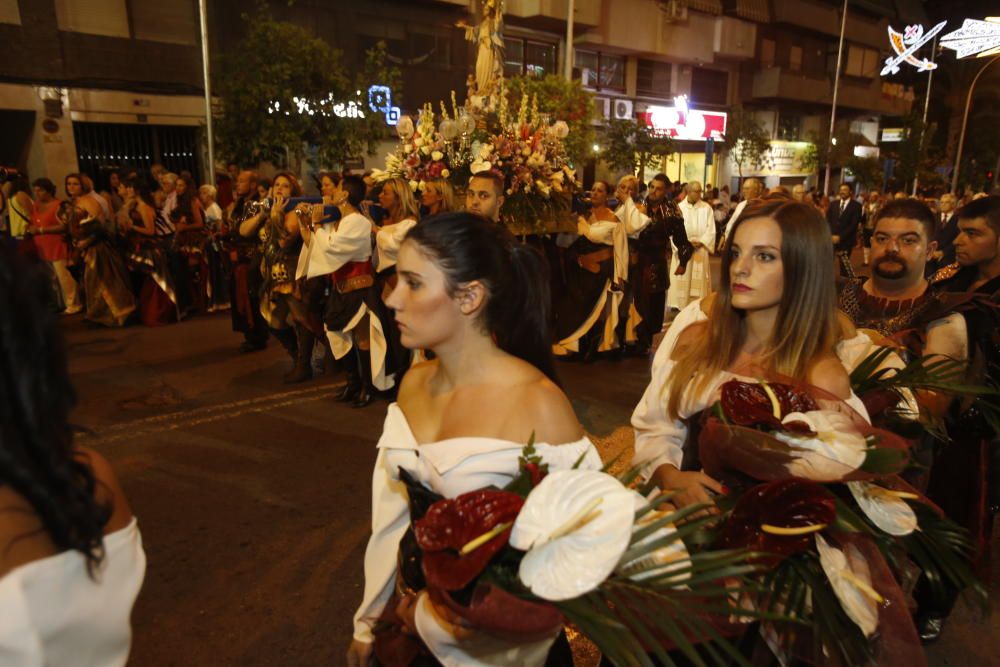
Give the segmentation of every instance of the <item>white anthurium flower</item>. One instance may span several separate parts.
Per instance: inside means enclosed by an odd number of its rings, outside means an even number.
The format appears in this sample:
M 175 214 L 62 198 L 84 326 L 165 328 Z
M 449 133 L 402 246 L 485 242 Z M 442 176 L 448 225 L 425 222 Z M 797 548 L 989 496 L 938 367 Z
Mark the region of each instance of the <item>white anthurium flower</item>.
M 441 151 L 437 150 L 433 150 L 431 154 L 431 158 L 435 161 L 439 161 L 443 159 L 444 155 Z
M 776 438 L 794 447 L 794 460 L 785 466 L 793 476 L 817 481 L 836 481 L 857 469 L 864 463 L 867 445 L 865 439 L 856 429 L 848 415 L 832 410 L 818 410 L 803 413 L 799 412 L 788 413 L 782 420 L 783 424 L 795 421 L 806 423 L 816 435 L 812 436 L 783 432 L 774 432 Z
M 431 147 L 427 145 L 425 145 L 421 147 L 420 151 L 425 155 L 430 155 L 432 151 Z
M 919 525 L 914 511 L 910 505 L 904 501 L 903 497 L 916 497 L 908 493 L 902 494 L 869 482 L 855 481 L 846 483 L 848 487 L 864 514 L 880 529 L 893 536 L 904 536 L 913 532 Z
M 870 638 L 878 627 L 878 607 L 884 600 L 872 587 L 870 570 L 866 560 L 860 552 L 853 544 L 849 544 L 844 551 L 830 544 L 817 532 L 815 539 L 821 566 L 832 586 L 835 594 L 849 618 L 856 623 L 865 635 Z
M 413 140 L 413 146 L 418 147 L 418 148 L 424 145 L 425 141 L 422 137 L 415 137 Z
M 411 190 L 411 191 L 415 192 L 418 188 L 419 186 L 419 182 L 414 179 L 411 179 L 408 184 Z
M 480 159 L 484 161 L 488 159 L 493 150 L 493 146 L 490 144 L 485 144 L 481 146 L 478 154 Z
M 491 169 L 492 165 L 489 161 L 479 160 L 475 160 L 470 166 L 470 170 L 472 174 L 474 174 Z
M 670 544 L 650 553 L 618 569 L 619 573 L 635 581 L 641 581 L 654 577 L 659 577 L 687 566 L 690 562 L 689 553 L 682 539 L 677 539 Z M 667 524 L 631 546 L 638 547 L 666 538 L 677 531 L 673 524 Z M 647 512 L 634 526 L 633 532 L 643 529 L 664 516 L 665 512 L 658 510 Z M 634 510 L 637 512 L 645 507 L 649 502 L 640 494 L 633 490 Z M 671 582 L 672 586 L 681 586 L 690 576 L 690 572 L 683 572 L 676 575 Z
M 632 532 L 635 507 L 633 493 L 612 476 L 595 470 L 563 470 L 548 474 L 529 494 L 514 524 L 510 537 L 510 546 L 527 552 L 520 563 L 519 578 L 533 593 L 543 599 L 557 601 L 572 599 L 595 589 L 612 573 L 628 546 Z

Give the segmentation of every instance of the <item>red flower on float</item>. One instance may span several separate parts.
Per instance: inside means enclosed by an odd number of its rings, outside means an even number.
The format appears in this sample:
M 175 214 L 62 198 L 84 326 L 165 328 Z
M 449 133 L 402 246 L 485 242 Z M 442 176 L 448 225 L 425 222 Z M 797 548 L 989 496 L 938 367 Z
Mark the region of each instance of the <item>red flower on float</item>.
M 788 384 L 776 383 L 764 385 L 760 383 L 732 380 L 722 384 L 720 403 L 727 420 L 739 426 L 752 427 L 761 426 L 771 429 L 809 433 L 810 429 L 800 422 L 781 423 L 781 418 L 773 414 L 776 401 L 781 416 L 794 412 L 807 412 L 819 409 L 818 405 L 810 395 Z M 767 392 L 770 388 L 772 396 Z

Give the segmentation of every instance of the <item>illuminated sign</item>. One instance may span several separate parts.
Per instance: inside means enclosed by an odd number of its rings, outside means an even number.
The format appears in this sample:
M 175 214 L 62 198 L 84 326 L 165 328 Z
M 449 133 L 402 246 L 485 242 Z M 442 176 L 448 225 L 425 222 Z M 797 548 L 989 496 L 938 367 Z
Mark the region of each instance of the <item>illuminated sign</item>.
M 400 116 L 400 108 L 392 105 L 392 93 L 389 87 L 381 85 L 372 85 L 368 90 L 367 110 L 361 98 L 361 90 L 355 91 L 359 99 L 345 102 L 335 100 L 332 92 L 325 98 L 318 101 L 313 101 L 303 97 L 293 96 L 292 101 L 295 107 L 288 109 L 282 109 L 280 101 L 273 101 L 268 104 L 268 114 L 283 114 L 287 116 L 294 112 L 303 115 L 313 116 L 317 114 L 327 117 L 331 116 L 353 119 L 362 119 L 366 117 L 366 111 L 377 113 L 384 115 L 387 125 L 395 126 Z
M 1000 17 L 988 17 L 984 20 L 965 19 L 961 28 L 942 37 L 941 46 L 956 51 L 956 57 L 963 58 L 970 56 L 983 57 L 991 55 L 1000 54 Z
M 880 75 L 897 74 L 900 70 L 900 65 L 904 63 L 912 65 L 919 71 L 929 71 L 934 69 L 938 66 L 928 58 L 921 59 L 914 56 L 915 52 L 928 42 L 943 29 L 947 22 L 945 21 L 938 24 L 925 34 L 922 25 L 911 25 L 906 27 L 903 33 L 897 32 L 889 25 L 888 30 L 891 46 L 896 55 L 887 58 L 885 66 L 881 71 Z
M 881 142 L 886 143 L 903 141 L 904 137 L 904 128 L 883 128 L 881 134 Z
M 642 114 L 643 121 L 658 134 L 685 140 L 702 140 L 709 139 L 722 140 L 726 131 L 727 114 L 723 112 L 696 110 L 689 107 L 686 96 L 675 98 L 675 107 L 649 105 Z

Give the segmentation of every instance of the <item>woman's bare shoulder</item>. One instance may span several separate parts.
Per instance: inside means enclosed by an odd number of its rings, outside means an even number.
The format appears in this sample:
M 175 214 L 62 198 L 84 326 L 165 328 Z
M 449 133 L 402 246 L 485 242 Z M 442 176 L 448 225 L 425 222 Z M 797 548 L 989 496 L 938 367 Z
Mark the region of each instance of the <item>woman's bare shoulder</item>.
M 580 440 L 584 434 L 571 403 L 561 388 L 540 372 L 539 377 L 523 385 L 516 407 L 519 421 L 534 433 L 536 441 L 555 445 L 572 443 Z
M 397 397 L 397 401 L 401 406 L 412 400 L 418 395 L 423 393 L 429 380 L 436 371 L 439 362 L 436 360 L 427 360 L 412 365 L 406 372 L 401 380 Z
M 76 450 L 78 459 L 84 462 L 91 470 L 97 483 L 95 491 L 95 499 L 99 504 L 109 506 L 112 512 L 104 531 L 106 535 L 128 525 L 133 516 L 131 509 L 119 480 L 111 465 L 104 456 L 92 449 L 77 446 Z

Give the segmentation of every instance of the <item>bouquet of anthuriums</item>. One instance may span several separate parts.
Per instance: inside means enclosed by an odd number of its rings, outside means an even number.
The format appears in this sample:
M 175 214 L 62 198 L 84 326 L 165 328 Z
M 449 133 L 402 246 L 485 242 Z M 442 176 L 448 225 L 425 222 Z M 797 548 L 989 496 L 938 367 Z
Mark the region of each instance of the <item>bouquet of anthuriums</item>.
M 704 422 L 699 438 L 699 454 L 703 470 L 733 491 L 718 500 L 722 522 L 717 546 L 727 549 L 748 548 L 762 569 L 755 577 L 761 588 L 744 599 L 746 605 L 771 616 L 761 624 L 761 636 L 780 659 L 839 665 L 918 665 L 927 663 L 911 618 L 906 591 L 921 572 L 931 587 L 971 588 L 984 600 L 986 595 L 968 565 L 970 547 L 964 532 L 944 517 L 940 510 L 898 476 L 908 463 L 908 440 L 875 428 L 843 402 L 815 388 L 782 383 L 732 381 L 722 385 L 721 398 Z
M 486 488 L 451 498 L 435 497 L 402 469 L 400 476 L 410 489 L 412 526 L 422 580 L 416 588 L 425 588 L 435 601 L 448 607 L 479 631 L 498 638 L 522 642 L 554 637 L 566 624 L 573 624 L 616 665 L 652 665 L 651 654 L 671 665 L 669 653 L 676 650 L 700 664 L 698 645 L 707 646 L 719 663 L 742 659 L 726 638 L 743 632 L 742 620 L 759 615 L 736 604 L 747 591 L 746 576 L 756 571 L 743 549 L 708 550 L 700 537 L 718 519 L 699 506 L 676 510 L 669 503 L 670 493 L 647 499 L 629 487 L 635 473 L 619 478 L 602 471 L 575 469 L 550 472 L 530 443 L 521 456 L 519 473 L 504 489 Z M 407 552 L 404 538 L 402 566 L 404 578 L 414 581 L 415 560 Z M 404 657 L 398 664 L 408 664 L 414 653 L 400 652 Z

